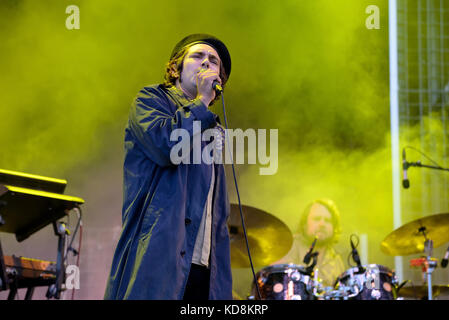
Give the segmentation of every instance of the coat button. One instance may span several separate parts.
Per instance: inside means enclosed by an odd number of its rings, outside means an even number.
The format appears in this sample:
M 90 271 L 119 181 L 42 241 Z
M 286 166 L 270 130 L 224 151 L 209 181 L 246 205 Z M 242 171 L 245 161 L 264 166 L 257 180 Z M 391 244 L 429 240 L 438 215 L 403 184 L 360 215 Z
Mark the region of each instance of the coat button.
M 185 257 L 184 256 L 186 252 L 185 251 L 181 251 L 180 253 L 181 257 Z
M 191 219 L 187 218 L 185 220 L 185 225 L 190 225 L 191 221 Z

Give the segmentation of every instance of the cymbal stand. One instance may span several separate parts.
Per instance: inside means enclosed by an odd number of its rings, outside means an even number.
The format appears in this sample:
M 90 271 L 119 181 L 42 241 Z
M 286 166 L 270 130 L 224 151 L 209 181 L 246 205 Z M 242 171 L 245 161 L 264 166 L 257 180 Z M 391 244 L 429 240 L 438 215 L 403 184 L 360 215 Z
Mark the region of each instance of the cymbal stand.
M 425 272 L 427 277 L 428 295 L 428 300 L 433 300 L 432 285 L 432 273 L 435 269 L 437 266 L 437 261 L 431 257 L 433 253 L 433 242 L 432 240 L 427 238 L 426 233 L 426 228 L 422 226 L 419 230 L 419 232 L 423 233 L 424 239 L 425 237 L 424 248 L 424 252 L 426 256 L 425 264 L 423 268 L 423 272 Z
M 433 242 L 431 239 L 427 239 L 425 231 L 426 229 L 425 227 L 421 227 L 418 232 L 422 232 L 425 239 L 424 245 L 425 249 L 424 251 L 426 255 L 425 267 L 424 268 L 427 276 L 428 290 L 428 299 L 432 301 L 432 273 L 437 266 L 437 261 L 431 257 L 433 250 Z M 438 165 L 437 166 L 422 164 L 421 161 L 413 162 L 408 162 L 406 160 L 404 164 L 405 168 L 414 167 L 419 167 L 423 168 L 434 169 L 444 171 L 449 171 L 449 168 L 445 168 Z

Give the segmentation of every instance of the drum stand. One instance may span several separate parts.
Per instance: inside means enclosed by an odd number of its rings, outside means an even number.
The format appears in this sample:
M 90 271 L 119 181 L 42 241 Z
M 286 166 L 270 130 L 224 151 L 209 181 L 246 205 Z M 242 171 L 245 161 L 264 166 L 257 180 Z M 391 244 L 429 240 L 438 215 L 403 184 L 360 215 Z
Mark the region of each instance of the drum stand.
M 425 239 L 424 246 L 424 252 L 426 256 L 423 260 L 423 273 L 425 272 L 427 277 L 428 295 L 428 300 L 433 300 L 432 285 L 432 273 L 435 269 L 437 266 L 437 260 L 431 257 L 433 253 L 433 242 L 432 240 L 427 238 L 426 233 L 426 227 L 421 227 L 419 230 L 420 233 L 422 233 Z
M 425 263 L 425 271 L 427 276 L 428 294 L 428 300 L 433 300 L 432 287 L 432 273 L 435 269 L 437 266 L 437 262 L 436 260 L 431 258 L 432 253 L 433 249 L 433 241 L 431 240 L 426 240 L 425 243 L 426 260 Z

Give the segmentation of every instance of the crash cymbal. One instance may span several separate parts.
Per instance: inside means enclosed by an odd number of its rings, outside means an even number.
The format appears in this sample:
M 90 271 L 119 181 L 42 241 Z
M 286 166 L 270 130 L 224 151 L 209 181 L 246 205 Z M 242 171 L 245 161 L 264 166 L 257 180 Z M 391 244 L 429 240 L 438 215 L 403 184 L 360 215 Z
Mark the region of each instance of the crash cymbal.
M 399 297 L 419 299 L 427 299 L 428 297 L 428 287 L 424 285 L 422 286 L 411 286 L 403 287 L 399 290 L 398 295 Z M 433 285 L 432 288 L 432 296 L 435 297 L 442 295 L 447 295 L 449 292 L 449 286 L 445 285 Z
M 435 248 L 440 246 L 449 241 L 449 213 L 442 213 L 418 219 L 408 223 L 391 232 L 381 243 L 381 250 L 386 254 L 394 256 L 403 256 L 412 254 L 421 253 L 424 251 L 424 243 L 426 238 L 433 241 L 433 247 Z
M 288 253 L 292 245 L 293 239 L 290 229 L 278 218 L 262 210 L 250 206 L 242 205 L 243 216 L 251 255 L 254 266 L 265 266 L 278 260 Z M 231 204 L 231 212 L 228 226 L 230 235 L 231 253 L 231 266 L 235 268 L 245 268 L 250 266 L 243 229 L 241 222 L 240 212 L 238 204 Z

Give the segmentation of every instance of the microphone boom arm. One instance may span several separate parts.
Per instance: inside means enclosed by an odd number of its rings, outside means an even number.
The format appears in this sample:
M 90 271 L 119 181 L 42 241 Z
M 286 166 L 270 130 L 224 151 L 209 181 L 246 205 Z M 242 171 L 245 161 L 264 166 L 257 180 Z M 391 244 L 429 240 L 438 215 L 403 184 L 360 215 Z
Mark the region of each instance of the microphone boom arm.
M 445 171 L 449 171 L 449 168 L 444 168 L 439 166 L 435 166 L 423 164 L 419 161 L 415 162 L 407 162 L 406 160 L 405 164 L 407 165 L 407 168 L 412 167 L 420 167 L 439 170 Z

